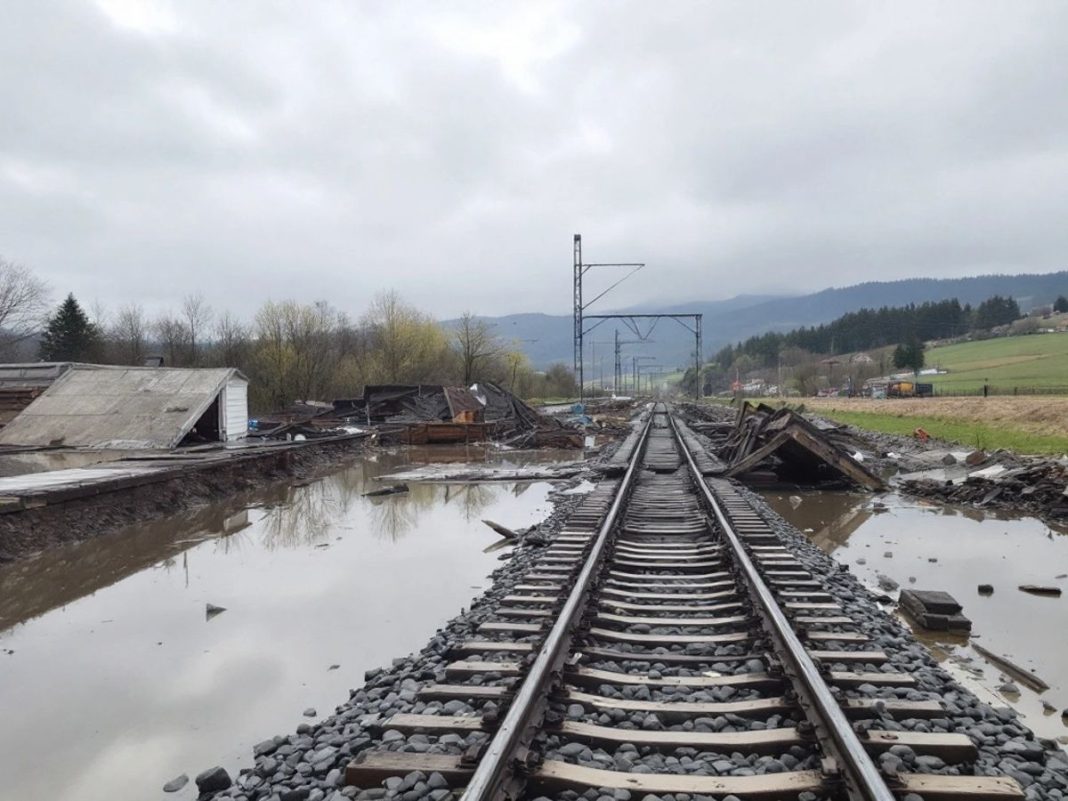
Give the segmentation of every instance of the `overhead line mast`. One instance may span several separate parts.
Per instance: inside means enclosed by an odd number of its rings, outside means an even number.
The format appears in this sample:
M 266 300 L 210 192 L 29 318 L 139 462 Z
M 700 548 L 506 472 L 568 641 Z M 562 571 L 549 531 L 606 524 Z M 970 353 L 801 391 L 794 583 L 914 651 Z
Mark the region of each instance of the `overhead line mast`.
M 698 313 L 660 314 L 622 314 L 586 315 L 584 311 L 632 275 L 644 267 L 645 263 L 583 263 L 581 234 L 575 234 L 573 241 L 573 303 L 574 369 L 579 387 L 579 396 L 582 401 L 585 393 L 583 346 L 583 337 L 607 319 L 620 319 L 640 340 L 645 341 L 660 319 L 672 319 L 695 335 L 695 398 L 700 400 L 702 392 L 701 367 L 703 363 L 702 350 L 702 329 L 703 315 Z M 585 303 L 583 295 L 583 276 L 593 267 L 622 267 L 631 268 L 629 272 L 589 301 Z M 638 320 L 652 320 L 649 330 L 643 335 Z M 598 320 L 591 327 L 585 328 L 585 320 Z

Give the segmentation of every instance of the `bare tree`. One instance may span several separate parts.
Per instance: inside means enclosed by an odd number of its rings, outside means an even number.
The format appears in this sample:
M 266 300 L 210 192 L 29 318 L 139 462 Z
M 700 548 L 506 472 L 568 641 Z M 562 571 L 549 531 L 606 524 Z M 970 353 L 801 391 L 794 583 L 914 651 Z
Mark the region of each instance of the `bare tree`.
M 375 380 L 391 383 L 406 382 L 430 382 L 450 374 L 451 355 L 445 333 L 431 317 L 406 304 L 395 291 L 388 291 L 377 296 L 362 321 L 371 338 L 374 367 L 372 371 Z
M 463 384 L 468 387 L 479 378 L 483 378 L 482 367 L 501 352 L 501 347 L 486 322 L 478 319 L 469 311 L 463 314 L 454 332 L 454 338 L 460 357 L 463 374 Z
M 98 330 L 104 332 L 110 328 L 110 314 L 105 303 L 98 299 L 94 299 L 92 303 L 89 307 L 89 317 L 91 322 Z
M 189 329 L 184 320 L 172 316 L 168 313 L 154 321 L 152 325 L 152 331 L 162 350 L 166 366 L 174 367 L 185 366 L 190 351 L 189 342 Z
M 183 299 L 182 310 L 182 316 L 188 328 L 189 364 L 195 366 L 198 360 L 197 351 L 197 344 L 200 334 L 211 321 L 213 314 L 211 308 L 207 304 L 202 293 L 198 292 L 187 296 Z
M 214 329 L 213 362 L 221 366 L 233 367 L 245 364 L 250 350 L 250 332 L 248 326 L 242 323 L 228 311 L 224 311 L 218 318 Z
M 120 309 L 115 319 L 115 323 L 109 330 L 116 361 L 121 364 L 140 365 L 144 363 L 146 356 L 147 332 L 148 326 L 142 308 L 135 304 L 130 304 Z
M 48 288 L 46 284 L 35 277 L 29 269 L 22 265 L 8 261 L 0 257 L 0 349 L 5 350 L 16 343 L 29 337 L 41 329 L 43 320 L 48 308 L 47 304 Z

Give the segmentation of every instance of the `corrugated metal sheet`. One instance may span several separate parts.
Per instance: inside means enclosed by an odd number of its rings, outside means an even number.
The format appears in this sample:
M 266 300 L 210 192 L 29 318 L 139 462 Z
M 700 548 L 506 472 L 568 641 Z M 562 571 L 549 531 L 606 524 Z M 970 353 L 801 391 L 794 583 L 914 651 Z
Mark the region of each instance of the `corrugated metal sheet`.
M 223 429 L 227 442 L 247 436 L 248 422 L 248 390 L 247 381 L 235 374 L 226 381 L 223 397 Z
M 69 370 L 0 432 L 0 444 L 27 446 L 62 445 L 72 447 L 123 449 L 168 449 L 176 446 L 232 378 L 245 383 L 244 377 L 235 369 L 117 368 L 87 369 L 76 367 Z

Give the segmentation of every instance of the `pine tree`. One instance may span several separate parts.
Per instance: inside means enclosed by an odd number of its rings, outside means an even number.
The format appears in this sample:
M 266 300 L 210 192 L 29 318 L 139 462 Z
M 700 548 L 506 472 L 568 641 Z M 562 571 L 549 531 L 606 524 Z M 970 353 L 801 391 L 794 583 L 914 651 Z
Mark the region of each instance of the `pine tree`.
M 100 337 L 98 330 L 90 321 L 72 294 L 69 294 L 48 321 L 41 343 L 41 358 L 46 361 L 87 361 L 93 358 L 98 352 Z
M 1021 314 L 1018 303 L 1014 298 L 995 295 L 981 303 L 975 313 L 975 329 L 980 330 L 987 330 L 999 326 L 1008 324 L 1019 318 Z
M 895 367 L 899 369 L 911 369 L 916 375 L 925 365 L 924 343 L 917 338 L 911 336 L 907 341 L 898 345 L 893 354 L 893 362 Z
M 1068 312 L 1068 299 L 1063 295 L 1059 295 L 1053 305 L 1054 312 L 1061 313 Z

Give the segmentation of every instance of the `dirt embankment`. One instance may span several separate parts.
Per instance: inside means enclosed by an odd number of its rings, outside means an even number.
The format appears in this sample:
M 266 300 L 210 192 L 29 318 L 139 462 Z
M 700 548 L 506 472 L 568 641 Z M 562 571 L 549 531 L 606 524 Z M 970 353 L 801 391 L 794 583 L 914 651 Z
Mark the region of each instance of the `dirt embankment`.
M 366 447 L 367 440 L 343 440 L 333 442 L 311 443 L 303 447 L 265 454 L 262 458 L 224 462 L 164 481 L 69 501 L 64 503 L 0 515 L 0 563 L 13 561 L 56 545 L 89 539 L 134 523 L 157 519 L 240 492 L 263 486 L 267 482 L 312 476 L 322 470 L 342 464 L 361 455 Z
M 1041 436 L 1068 437 L 1068 397 L 1015 396 L 944 398 L 893 399 L 876 400 L 864 398 L 807 398 L 803 400 L 806 409 L 817 412 L 828 411 L 862 412 L 903 417 L 934 417 L 953 421 L 999 425 Z

